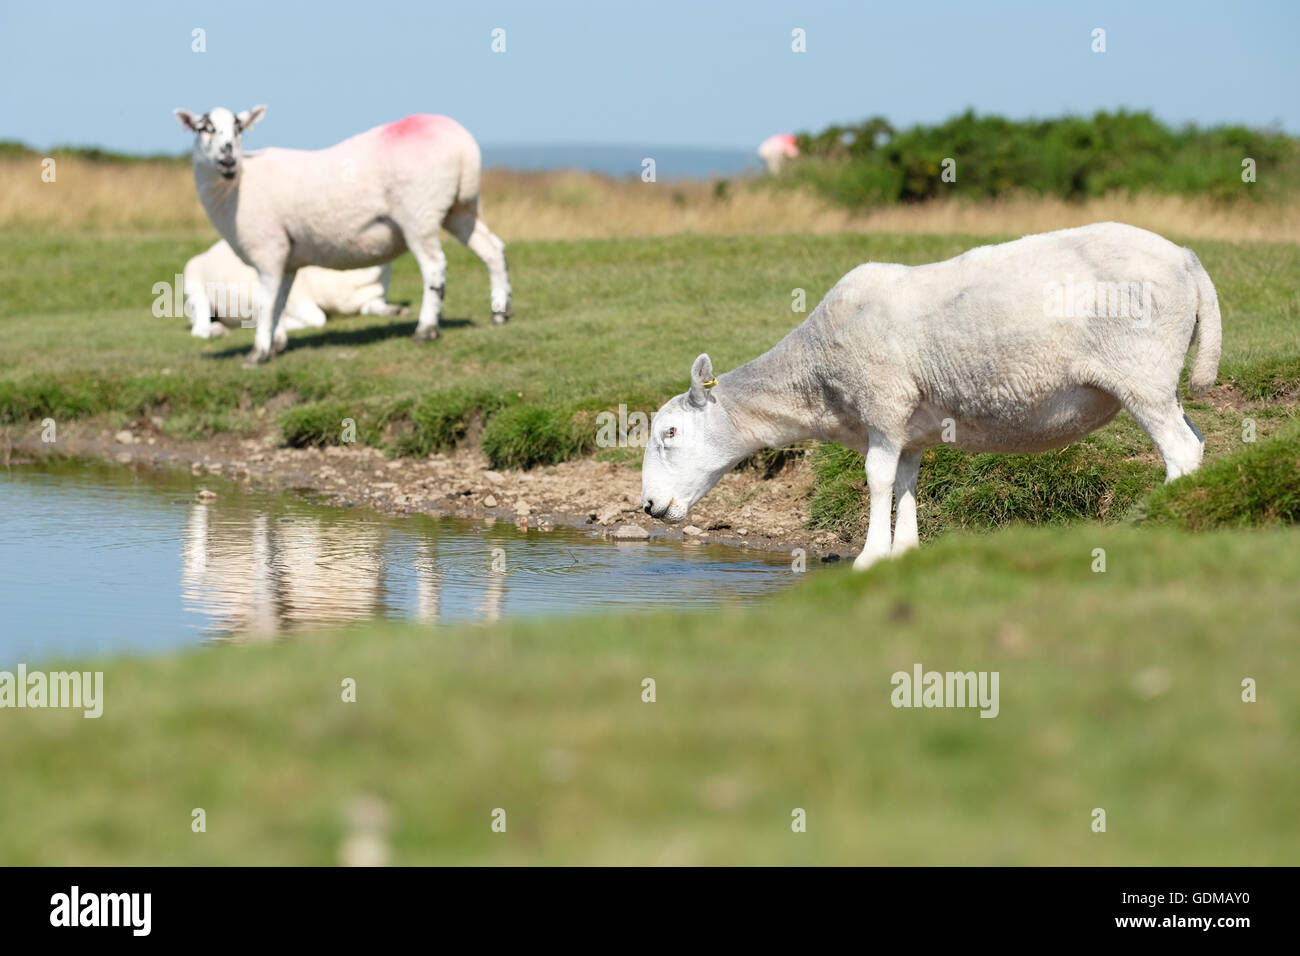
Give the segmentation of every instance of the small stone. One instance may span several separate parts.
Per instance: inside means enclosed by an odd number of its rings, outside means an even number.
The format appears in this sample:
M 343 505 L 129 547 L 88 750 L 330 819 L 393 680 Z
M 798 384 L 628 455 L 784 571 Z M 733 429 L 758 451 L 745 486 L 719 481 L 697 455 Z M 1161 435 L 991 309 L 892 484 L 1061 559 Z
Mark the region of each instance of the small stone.
M 499 486 L 505 483 L 505 477 L 495 471 L 487 470 L 483 472 L 484 478 L 494 485 Z
M 209 473 L 214 474 L 221 474 L 223 471 L 223 466 L 221 462 L 208 463 L 206 468 Z
M 191 464 L 191 473 L 196 476 L 203 473 L 203 464 L 198 461 L 193 461 Z
M 128 430 L 123 430 L 116 433 L 114 437 L 115 442 L 122 444 L 132 444 L 136 441 L 134 435 Z
M 597 513 L 596 518 L 597 522 L 603 525 L 608 525 L 614 522 L 624 510 L 618 506 L 609 506 Z
M 201 501 L 210 501 L 219 497 L 218 493 L 205 488 L 199 490 L 196 495 L 197 499 Z
M 387 481 L 375 483 L 373 487 L 376 489 L 381 489 L 386 490 L 396 488 L 397 486 L 395 482 Z
M 745 537 L 749 534 L 748 529 L 741 528 L 743 529 L 737 529 L 736 534 L 740 537 Z
M 636 525 L 629 524 L 621 526 L 613 532 L 611 536 L 614 541 L 640 541 L 647 540 L 650 536 L 648 531 Z
M 690 536 L 697 536 L 703 534 L 703 530 L 696 526 L 692 525 L 688 525 L 683 528 L 683 534 Z
M 483 500 L 483 506 L 490 508 L 494 508 L 498 506 L 498 501 L 494 495 L 488 494 Z
M 526 516 L 532 513 L 532 509 L 528 502 L 522 499 L 520 499 L 514 503 L 514 513 L 519 516 Z

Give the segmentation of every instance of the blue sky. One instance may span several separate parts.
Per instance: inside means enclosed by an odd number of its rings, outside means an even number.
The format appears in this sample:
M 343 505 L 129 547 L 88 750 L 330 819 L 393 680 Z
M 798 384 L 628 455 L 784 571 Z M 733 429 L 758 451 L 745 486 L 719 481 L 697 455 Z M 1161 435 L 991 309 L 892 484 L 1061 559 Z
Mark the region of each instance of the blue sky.
M 1149 109 L 1170 122 L 1273 124 L 1300 133 L 1300 2 L 1223 3 L 1173 2 L 838 3 L 710 0 L 655 0 L 651 2 L 328 2 L 35 2 L 0 0 L 0 136 L 44 148 L 61 144 L 95 145 L 131 152 L 183 152 L 189 142 L 170 114 L 172 108 L 271 106 L 248 145 L 324 146 L 363 129 L 419 111 L 456 116 L 485 144 L 554 143 L 631 144 L 752 148 L 767 135 L 882 114 L 897 125 L 940 120 L 967 108 L 1019 117 L 1119 108 Z M 1092 28 L 1107 29 L 1107 53 L 1090 52 Z M 791 29 L 807 33 L 807 53 L 791 53 Z M 207 52 L 191 52 L 191 30 L 205 29 Z M 491 30 L 506 30 L 506 53 L 491 52 Z

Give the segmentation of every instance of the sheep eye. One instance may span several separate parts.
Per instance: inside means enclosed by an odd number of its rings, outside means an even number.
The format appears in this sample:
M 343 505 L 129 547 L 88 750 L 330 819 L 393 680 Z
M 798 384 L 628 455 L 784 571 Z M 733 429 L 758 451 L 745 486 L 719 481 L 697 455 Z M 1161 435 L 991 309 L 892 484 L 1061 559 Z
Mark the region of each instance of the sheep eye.
M 664 436 L 665 439 L 670 439 L 676 436 L 676 427 L 670 427 L 665 431 Z

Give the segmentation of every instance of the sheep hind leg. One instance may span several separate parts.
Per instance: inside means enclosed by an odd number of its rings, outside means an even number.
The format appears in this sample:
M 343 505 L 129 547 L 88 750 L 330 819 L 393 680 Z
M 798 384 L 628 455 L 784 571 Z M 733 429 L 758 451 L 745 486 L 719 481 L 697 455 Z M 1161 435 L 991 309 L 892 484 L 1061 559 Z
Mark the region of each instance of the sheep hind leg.
M 1167 400 L 1162 402 L 1147 404 L 1139 402 L 1125 403 L 1126 408 L 1152 440 L 1163 458 L 1166 468 L 1166 483 L 1198 469 L 1203 456 L 1204 440 L 1176 400 Z
M 889 556 L 891 547 L 891 521 L 893 490 L 901 453 L 897 446 L 888 442 L 881 436 L 872 434 L 866 456 L 866 473 L 870 502 L 870 511 L 867 535 L 863 550 L 855 560 L 853 566 L 856 571 L 865 570 L 878 560 Z
M 476 208 L 463 207 L 452 212 L 445 224 L 447 229 L 483 261 L 489 272 L 491 295 L 492 321 L 494 325 L 504 324 L 513 313 L 512 300 L 504 242 L 489 230 L 485 222 L 477 216 Z
M 413 338 L 417 342 L 427 342 L 438 337 L 447 276 L 447 259 L 436 235 L 415 241 L 408 239 L 408 243 L 420 269 L 424 286 L 419 318 Z

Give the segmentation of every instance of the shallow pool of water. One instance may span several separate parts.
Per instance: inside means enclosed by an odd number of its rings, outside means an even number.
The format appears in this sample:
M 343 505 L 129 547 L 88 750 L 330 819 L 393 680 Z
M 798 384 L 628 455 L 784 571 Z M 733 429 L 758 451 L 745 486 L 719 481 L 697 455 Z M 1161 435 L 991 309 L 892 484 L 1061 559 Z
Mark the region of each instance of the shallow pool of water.
M 151 652 L 244 634 L 268 635 L 314 626 L 377 618 L 414 619 L 432 624 L 617 609 L 702 608 L 742 602 L 785 588 L 794 580 L 789 556 L 674 541 L 616 544 L 580 530 L 521 531 L 512 524 L 417 516 L 400 518 L 315 504 L 292 496 L 248 493 L 233 484 L 169 473 L 143 472 L 97 462 L 44 462 L 0 467 L 0 665 L 123 651 Z M 219 492 L 212 501 L 196 500 L 200 486 Z

